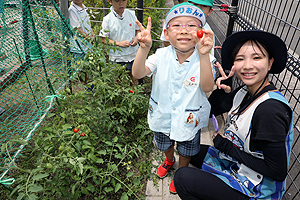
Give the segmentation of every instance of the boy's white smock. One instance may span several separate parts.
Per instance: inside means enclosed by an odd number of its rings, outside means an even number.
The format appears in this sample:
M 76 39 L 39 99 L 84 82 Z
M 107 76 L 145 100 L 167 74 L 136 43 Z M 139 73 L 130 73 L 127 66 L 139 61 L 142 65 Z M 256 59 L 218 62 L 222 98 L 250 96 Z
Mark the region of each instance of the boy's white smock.
M 103 18 L 102 27 L 102 28 L 99 35 L 102 37 L 107 37 L 112 40 L 118 41 L 122 41 L 127 40 L 129 43 L 136 35 L 136 30 L 140 30 L 135 21 L 137 19 L 134 12 L 125 8 L 121 18 L 113 9 L 113 7 L 111 7 L 111 12 Z M 110 59 L 111 61 L 120 62 L 129 62 L 135 59 L 135 57 L 139 47 L 139 45 L 135 45 L 137 46 L 121 47 L 121 51 L 115 50 L 110 49 L 109 53 Z
M 81 28 L 85 33 L 90 34 L 91 34 L 91 24 L 89 18 L 89 16 L 86 11 L 87 9 L 83 4 L 84 9 L 83 9 L 72 2 L 69 8 L 69 13 L 70 25 L 74 28 Z M 88 49 L 88 48 L 92 48 L 92 45 L 82 38 L 77 35 L 77 39 L 78 43 L 81 47 L 81 48 L 77 45 L 76 41 L 73 39 L 70 40 L 72 46 L 70 50 L 72 52 L 81 53 L 86 53 Z M 81 49 L 84 51 L 84 52 L 81 51 Z
M 169 136 L 171 140 L 180 141 L 187 141 L 193 139 L 198 130 L 208 125 L 210 110 L 210 106 L 205 93 L 201 90 L 200 83 L 200 61 L 196 47 L 194 52 L 185 63 L 180 65 L 177 60 L 176 52 L 172 46 L 167 46 L 169 47 L 158 49 L 155 53 L 158 59 L 156 69 L 149 67 L 151 71 L 156 70 L 156 73 L 153 80 L 151 96 L 149 101 L 148 120 L 150 129 L 156 132 L 161 132 Z M 146 65 L 148 67 L 147 63 L 151 63 L 152 62 L 147 60 Z

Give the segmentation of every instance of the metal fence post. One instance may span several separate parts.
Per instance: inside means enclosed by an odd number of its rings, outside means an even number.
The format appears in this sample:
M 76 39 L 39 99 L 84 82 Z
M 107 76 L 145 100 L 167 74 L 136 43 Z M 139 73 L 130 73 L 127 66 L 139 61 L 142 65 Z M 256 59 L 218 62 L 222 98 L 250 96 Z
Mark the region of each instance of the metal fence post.
M 227 35 L 227 37 L 232 34 L 233 30 L 234 22 L 236 20 L 234 20 L 236 13 L 231 14 L 233 13 L 229 14 L 229 20 L 228 25 L 226 37 Z M 232 0 L 232 2 L 231 6 L 236 7 L 237 7 L 238 3 L 238 0 Z
M 68 14 L 68 9 L 69 5 L 68 2 L 69 4 L 68 0 L 59 0 L 59 4 L 61 12 L 66 19 L 69 19 Z
M 143 24 L 143 0 L 137 0 L 137 18 L 141 24 L 142 22 Z
M 137 0 L 137 18 L 142 25 L 143 23 L 143 0 Z M 143 84 L 143 78 L 139 79 L 138 78 L 138 83 L 139 85 Z

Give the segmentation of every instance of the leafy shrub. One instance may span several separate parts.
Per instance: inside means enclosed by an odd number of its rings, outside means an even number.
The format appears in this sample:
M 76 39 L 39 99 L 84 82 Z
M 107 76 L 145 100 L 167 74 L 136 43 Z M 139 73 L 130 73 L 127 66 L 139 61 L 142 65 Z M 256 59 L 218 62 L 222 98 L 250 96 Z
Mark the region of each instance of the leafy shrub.
M 146 121 L 150 81 L 146 79 L 145 84 L 130 86 L 130 79 L 124 67 L 106 61 L 106 55 L 104 50 L 114 47 L 100 43 L 87 55 L 85 60 L 77 61 L 73 67 L 74 71 L 78 70 L 78 66 L 89 75 L 90 82 L 85 86 L 79 81 L 85 75 L 80 71 L 71 83 L 72 89 L 68 88 L 60 93 L 59 105 L 60 109 L 54 108 L 33 138 L 23 151 L 19 161 L 10 168 L 13 177 L 18 177 L 12 187 L 14 189 L 10 196 L 15 195 L 17 200 L 27 199 L 144 199 L 144 184 L 151 171 L 151 164 L 147 158 L 152 146 L 152 137 Z M 17 144 L 27 144 L 23 139 L 16 139 L 3 144 L 1 150 L 3 154 L 9 146 Z M 143 148 L 146 146 L 151 148 Z

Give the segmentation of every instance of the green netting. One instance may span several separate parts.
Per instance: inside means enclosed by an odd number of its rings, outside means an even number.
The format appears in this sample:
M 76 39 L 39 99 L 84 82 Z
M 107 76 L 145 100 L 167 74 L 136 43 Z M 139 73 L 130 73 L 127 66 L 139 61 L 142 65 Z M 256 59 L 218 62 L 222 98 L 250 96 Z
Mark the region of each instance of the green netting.
M 62 15 L 54 0 L 23 0 L 5 1 L 1 0 L 0 27 L 0 133 L 0 146 L 14 137 L 18 136 L 26 140 L 29 140 L 33 132 L 46 115 L 48 111 L 54 103 L 56 93 L 61 89 L 72 74 L 69 54 L 68 41 L 72 34 L 66 19 Z M 0 159 L 0 167 L 2 167 L 20 154 L 20 151 L 15 151 L 17 146 L 8 148 L 9 155 L 2 152 Z M 0 181 L 4 177 L 8 170 L 0 171 Z

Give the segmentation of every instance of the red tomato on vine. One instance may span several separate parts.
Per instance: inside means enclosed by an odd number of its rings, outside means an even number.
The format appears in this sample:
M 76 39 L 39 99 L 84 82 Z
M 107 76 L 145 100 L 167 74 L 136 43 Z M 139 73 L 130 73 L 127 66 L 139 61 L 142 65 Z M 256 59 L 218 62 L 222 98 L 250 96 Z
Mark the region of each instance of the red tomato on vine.
M 203 30 L 204 29 L 198 29 L 197 32 L 197 36 L 198 38 L 202 38 L 204 33 Z
M 76 133 L 80 130 L 78 128 L 74 128 L 74 133 Z
M 82 132 L 80 135 L 80 137 L 84 137 L 85 135 L 86 134 Z

